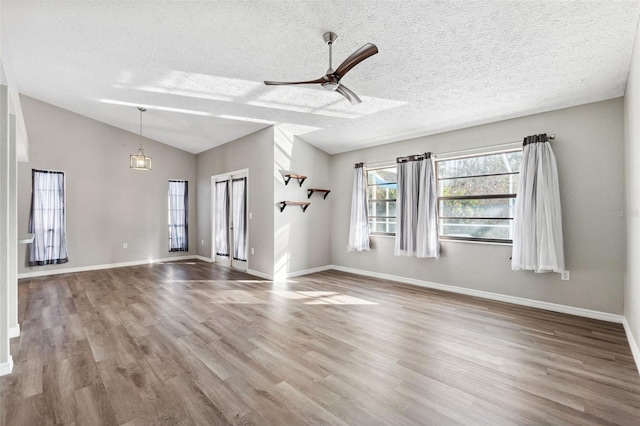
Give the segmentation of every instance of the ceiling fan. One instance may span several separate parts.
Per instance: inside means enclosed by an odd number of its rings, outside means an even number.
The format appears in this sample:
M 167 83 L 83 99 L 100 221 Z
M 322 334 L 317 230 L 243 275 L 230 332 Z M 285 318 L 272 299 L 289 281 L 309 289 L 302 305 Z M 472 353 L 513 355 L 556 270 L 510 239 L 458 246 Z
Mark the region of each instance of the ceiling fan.
M 354 105 L 362 102 L 356 94 L 341 83 L 340 80 L 354 67 L 364 60 L 373 55 L 379 53 L 377 48 L 373 43 L 368 43 L 357 50 L 341 63 L 335 71 L 332 67 L 332 44 L 337 39 L 337 35 L 332 32 L 328 32 L 323 35 L 324 42 L 329 45 L 329 67 L 324 76 L 315 80 L 294 82 L 263 81 L 265 85 L 283 85 L 306 84 L 321 84 L 325 89 L 338 92 L 350 101 Z

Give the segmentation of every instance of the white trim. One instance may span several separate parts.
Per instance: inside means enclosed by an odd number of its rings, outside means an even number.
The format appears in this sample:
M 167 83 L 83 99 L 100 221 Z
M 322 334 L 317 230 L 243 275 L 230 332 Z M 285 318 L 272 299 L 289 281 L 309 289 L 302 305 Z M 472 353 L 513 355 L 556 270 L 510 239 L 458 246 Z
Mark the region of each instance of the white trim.
M 364 163 L 364 167 L 367 171 L 372 170 L 388 168 L 392 167 L 396 165 L 397 160 L 393 159 L 395 160 L 389 160 L 378 162 L 368 163 Z
M 107 264 L 86 266 L 70 268 L 55 269 L 41 270 L 22 273 L 18 274 L 18 279 L 29 278 L 61 274 L 81 272 L 97 270 L 116 268 L 149 264 L 173 261 L 192 260 L 196 258 L 195 254 L 194 255 L 179 256 L 157 259 L 153 259 Z
M 433 153 L 432 156 L 436 162 L 441 161 L 466 158 L 503 153 L 522 151 L 523 147 L 523 141 L 512 142 L 490 146 L 471 148 L 441 153 Z
M 324 265 L 324 266 L 307 269 L 298 271 L 290 272 L 286 274 L 286 278 L 292 278 L 325 271 L 332 269 L 332 265 Z
M 616 323 L 623 323 L 623 316 L 609 313 L 564 305 L 518 297 L 471 289 L 426 281 L 362 270 L 336 265 L 331 265 L 330 268 L 340 271 L 378 278 L 390 280 L 413 285 L 467 295 L 481 298 L 552 311 L 589 318 Z
M 8 331 L 9 337 L 9 338 L 13 338 L 21 336 L 20 335 L 20 325 L 18 324 L 14 327 L 10 327 Z
M 635 340 L 634 335 L 633 335 L 629 324 L 626 317 L 623 317 L 623 322 L 622 322 L 633 357 L 635 361 L 638 372 L 640 373 L 640 348 Z
M 0 363 L 0 376 L 11 374 L 13 367 L 13 361 L 11 356 L 8 356 L 8 361 L 4 363 Z
M 213 259 L 205 257 L 206 256 L 195 255 L 197 256 L 194 256 L 195 259 L 210 263 L 215 263 Z
M 245 271 L 244 272 L 250 275 L 253 275 L 257 277 L 262 278 L 266 280 L 273 280 L 273 277 L 265 273 L 249 269 L 248 269 Z
M 248 251 L 250 244 L 250 230 L 249 215 L 251 212 L 249 185 L 249 168 L 245 168 L 211 176 L 210 196 L 211 206 L 211 256 L 213 263 L 218 263 L 222 266 L 233 266 L 233 259 L 231 255 L 231 247 L 229 247 L 229 264 L 226 265 L 221 262 L 216 262 L 215 231 L 215 182 L 229 181 L 228 192 L 232 190 L 231 186 L 233 178 L 246 178 L 245 194 L 246 198 L 246 214 L 245 221 L 247 225 L 247 234 L 246 238 Z M 243 262 L 245 263 L 245 269 L 234 267 L 234 269 L 246 272 L 250 270 L 249 255 L 247 255 L 247 260 Z

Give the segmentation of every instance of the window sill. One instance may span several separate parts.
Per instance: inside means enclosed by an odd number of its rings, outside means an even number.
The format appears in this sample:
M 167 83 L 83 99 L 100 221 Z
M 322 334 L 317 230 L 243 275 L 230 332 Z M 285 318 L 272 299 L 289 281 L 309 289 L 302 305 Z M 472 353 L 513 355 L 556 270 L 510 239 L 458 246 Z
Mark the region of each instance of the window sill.
M 443 243 L 443 242 L 448 243 L 463 243 L 472 244 L 489 245 L 508 246 L 512 246 L 513 244 L 512 243 L 496 242 L 479 241 L 465 240 L 457 240 L 445 239 L 441 239 L 440 242 Z
M 508 246 L 510 247 L 514 244 L 510 243 L 494 242 L 477 241 L 463 240 L 459 240 L 441 239 L 440 242 L 448 244 L 449 243 L 463 243 L 472 244 L 489 245 Z M 394 239 L 395 235 L 371 234 L 370 235 L 371 238 L 390 238 Z

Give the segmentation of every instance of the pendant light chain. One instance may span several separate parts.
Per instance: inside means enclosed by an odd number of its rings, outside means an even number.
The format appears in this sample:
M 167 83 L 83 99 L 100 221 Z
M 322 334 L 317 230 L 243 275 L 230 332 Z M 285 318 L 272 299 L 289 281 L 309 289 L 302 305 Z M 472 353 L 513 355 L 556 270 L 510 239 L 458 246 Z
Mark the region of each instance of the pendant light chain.
M 146 109 L 142 107 L 138 107 L 140 114 L 139 144 L 139 149 L 137 154 L 130 155 L 130 169 L 150 171 L 151 169 L 151 157 L 145 155 L 142 143 L 143 136 L 142 132 L 143 126 L 143 112 L 146 112 Z
M 140 133 L 139 149 L 143 150 L 142 145 L 142 128 L 143 112 L 146 112 L 146 108 L 140 107 L 138 107 L 138 108 L 140 112 L 140 130 L 139 135 Z

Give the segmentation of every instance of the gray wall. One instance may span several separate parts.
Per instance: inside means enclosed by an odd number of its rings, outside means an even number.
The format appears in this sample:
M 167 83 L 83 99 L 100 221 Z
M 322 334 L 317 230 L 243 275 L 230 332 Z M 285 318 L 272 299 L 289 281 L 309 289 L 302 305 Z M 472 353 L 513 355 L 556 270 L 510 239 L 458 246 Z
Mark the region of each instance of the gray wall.
M 299 206 L 287 206 L 283 212 L 276 210 L 274 224 L 274 274 L 276 278 L 285 278 L 289 274 L 331 264 L 331 210 L 333 197 L 331 192 L 325 200 L 322 193 L 314 193 L 309 200 L 306 193 L 308 188 L 330 189 L 330 156 L 323 151 L 303 141 L 284 132 L 277 125 L 274 130 L 274 204 L 283 201 L 307 201 L 312 202 L 304 214 Z M 281 171 L 292 171 L 308 177 L 301 187 L 295 179 L 285 185 Z
M 272 276 L 273 272 L 274 240 L 273 228 L 275 208 L 273 202 L 273 141 L 274 136 L 273 127 L 265 129 L 223 145 L 211 149 L 197 155 L 197 179 L 198 241 L 197 254 L 211 259 L 211 229 L 212 225 L 211 200 L 211 177 L 217 175 L 242 169 L 249 169 L 248 204 L 248 211 L 252 213 L 253 218 L 249 222 L 249 246 L 256 250 L 252 256 L 249 249 L 248 268 Z
M 332 263 L 336 265 L 433 282 L 617 314 L 623 313 L 623 285 L 625 262 L 625 218 L 617 213 L 624 210 L 623 100 L 620 98 L 561 110 L 350 152 L 334 156 L 331 165 L 333 207 L 332 228 Z M 571 281 L 562 281 L 559 274 L 537 274 L 530 272 L 510 271 L 511 246 L 450 242 L 442 242 L 442 256 L 439 260 L 393 257 L 393 238 L 372 237 L 373 251 L 348 254 L 346 250 L 348 233 L 353 165 L 357 162 L 373 163 L 428 151 L 439 153 L 522 140 L 524 136 L 543 132 L 556 134 L 556 139 L 552 144 L 558 162 L 563 219 L 566 266 L 571 272 Z
M 249 269 L 269 275 L 290 273 L 330 264 L 618 314 L 623 312 L 623 273 L 625 266 L 625 241 L 623 149 L 623 100 L 617 99 L 336 155 L 332 157 L 299 139 L 292 139 L 273 126 L 195 156 L 150 140 L 144 140 L 145 149 L 153 158 L 154 168 L 150 173 L 128 170 L 128 155 L 136 151 L 138 136 L 24 96 L 22 106 L 29 133 L 31 162 L 19 166 L 19 231 L 26 232 L 29 214 L 32 167 L 67 171 L 67 190 L 70 263 L 52 268 L 86 266 L 168 257 L 166 234 L 166 181 L 173 178 L 190 180 L 191 208 L 190 253 L 211 258 L 211 176 L 241 169 L 249 169 L 249 209 L 254 215 L 249 224 L 249 246 L 256 250 L 249 258 Z M 561 281 L 559 275 L 510 271 L 510 246 L 445 242 L 440 260 L 394 257 L 392 238 L 373 237 L 373 251 L 366 253 L 346 252 L 353 164 L 360 161 L 367 163 L 391 160 L 398 156 L 430 151 L 438 153 L 521 140 L 523 136 L 539 132 L 556 133 L 557 139 L 552 143 L 558 160 L 563 208 L 566 263 L 573 280 Z M 327 200 L 315 194 L 306 213 L 292 206 L 280 214 L 276 202 L 283 200 L 306 200 L 306 187 L 325 187 L 332 191 Z M 284 187 L 280 173 L 284 168 L 309 176 L 302 189 L 294 182 Z M 627 279 L 628 300 L 633 299 L 635 279 Z M 28 271 L 24 250 L 20 252 L 20 272 Z M 98 160 L 90 166 L 78 160 L 87 154 Z M 637 307 L 628 302 L 629 318 L 637 318 Z M 125 241 L 129 249 L 121 249 Z
M 136 153 L 141 136 L 122 130 L 28 97 L 22 97 L 21 101 L 29 138 L 29 163 L 19 163 L 18 176 L 18 191 L 19 233 L 27 233 L 31 194 L 31 172 L 33 168 L 66 171 L 67 231 L 69 262 L 65 264 L 30 268 L 26 266 L 26 245 L 20 251 L 19 272 L 78 267 L 165 258 L 196 253 L 195 155 L 171 147 L 145 138 L 142 143 L 146 154 L 152 157 L 152 170 L 147 172 L 129 169 L 129 155 Z M 189 180 L 189 224 L 190 252 L 168 253 L 167 196 L 169 178 Z M 131 114 L 137 114 L 136 108 L 131 108 Z M 126 241 L 128 248 L 122 249 Z M 145 114 L 154 114 L 151 110 Z
M 626 197 L 627 245 L 624 302 L 624 313 L 636 344 L 640 344 L 640 118 L 640 67 L 640 33 L 637 34 L 626 86 L 624 112 L 625 152 Z M 636 359 L 638 363 L 640 368 L 640 360 Z

